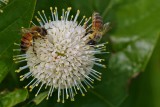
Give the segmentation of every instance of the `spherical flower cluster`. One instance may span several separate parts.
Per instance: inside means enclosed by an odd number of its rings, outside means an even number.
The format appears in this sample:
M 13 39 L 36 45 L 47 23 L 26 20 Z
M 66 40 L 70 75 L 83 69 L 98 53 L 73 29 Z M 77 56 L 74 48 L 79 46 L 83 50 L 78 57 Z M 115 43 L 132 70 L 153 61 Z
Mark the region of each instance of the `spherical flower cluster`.
M 78 10 L 76 15 L 70 17 L 70 13 L 71 7 L 69 7 L 66 12 L 63 8 L 61 19 L 58 18 L 57 7 L 54 11 L 51 6 L 51 17 L 48 21 L 44 11 L 38 13 L 39 17 L 36 16 L 37 21 L 39 22 L 40 26 L 46 29 L 47 33 L 46 37 L 42 38 L 36 38 L 33 43 L 34 45 L 30 46 L 26 53 L 24 54 L 14 56 L 15 63 L 27 61 L 27 65 L 19 68 L 16 72 L 19 72 L 29 67 L 29 72 L 25 74 L 20 76 L 21 81 L 30 77 L 34 77 L 25 87 L 25 88 L 29 87 L 31 92 L 36 86 L 40 86 L 35 96 L 37 96 L 42 88 L 49 89 L 47 99 L 52 96 L 54 90 L 58 90 L 58 97 L 57 102 L 63 101 L 61 102 L 64 103 L 64 100 L 70 98 L 74 102 L 74 96 L 80 91 L 83 97 L 87 91 L 86 86 L 89 88 L 93 88 L 92 84 L 94 81 L 94 79 L 101 80 L 101 73 L 93 69 L 93 66 L 96 65 L 101 67 L 105 67 L 105 65 L 98 63 L 104 60 L 103 59 L 97 58 L 93 55 L 98 54 L 108 53 L 104 51 L 106 43 L 91 45 L 87 44 L 88 36 L 86 36 L 86 30 L 90 28 L 92 24 L 91 24 L 86 27 L 86 23 L 87 24 L 91 18 L 85 18 L 85 15 L 79 23 L 77 21 L 80 11 Z M 32 22 L 33 26 L 39 26 L 37 25 Z M 16 43 L 15 43 L 15 45 L 21 45 Z M 15 51 L 21 49 L 14 49 Z M 80 24 L 84 23 L 84 25 Z

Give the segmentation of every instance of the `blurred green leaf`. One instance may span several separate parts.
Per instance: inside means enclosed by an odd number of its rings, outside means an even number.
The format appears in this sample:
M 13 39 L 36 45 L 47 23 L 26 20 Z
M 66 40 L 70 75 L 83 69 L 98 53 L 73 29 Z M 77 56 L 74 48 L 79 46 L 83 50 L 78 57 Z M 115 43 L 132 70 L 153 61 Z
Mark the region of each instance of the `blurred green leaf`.
M 112 87 L 113 88 L 107 88 L 106 92 L 107 91 L 111 93 L 106 94 L 106 96 L 112 96 L 110 100 L 113 104 L 117 106 L 121 105 L 121 104 L 128 94 L 127 91 L 129 80 L 133 76 L 138 73 L 145 70 L 147 64 L 149 60 L 156 45 L 159 35 L 160 22 L 158 20 L 160 19 L 156 16 L 160 16 L 158 3 L 160 2 L 157 0 L 148 1 L 144 0 L 139 0 L 132 2 L 133 1 L 122 0 L 124 1 L 120 3 L 120 5 L 116 4 L 116 11 L 114 11 L 116 19 L 116 28 L 115 32 L 111 35 L 111 39 L 113 48 L 113 53 L 111 57 L 109 65 L 111 70 L 111 72 L 107 75 L 111 76 L 107 79 L 110 79 L 110 86 L 108 84 L 108 87 Z
M 160 37 L 158 41 L 158 42 L 151 58 L 148 64 L 147 65 L 145 72 L 141 73 L 141 75 L 136 78 L 132 80 L 132 85 L 130 90 L 130 96 L 122 103 L 121 107 L 160 107 L 160 101 L 159 103 L 160 95 L 160 84 L 159 86 L 160 81 L 159 76 L 160 78 L 160 72 L 159 68 L 160 60 L 160 49 L 159 51 L 160 43 Z
M 12 58 L 13 54 L 12 49 L 13 51 L 13 43 L 19 38 L 20 41 L 20 30 L 22 26 L 28 27 L 29 25 L 29 23 L 33 15 L 34 9 L 36 2 L 36 0 L 10 0 L 8 4 L 3 8 L 4 12 L 5 13 L 0 14 L 0 68 L 0 82 L 2 81 L 5 76 L 6 76 L 10 69 L 12 73 L 13 72 L 15 71 L 12 68 L 12 63 L 13 65 Z M 14 47 L 15 48 L 20 48 L 18 47 Z
M 17 104 L 26 100 L 28 95 L 28 91 L 24 89 L 22 90 L 16 90 L 12 92 L 6 94 L 1 97 L 0 98 L 0 107 L 12 107 Z
M 1 61 L 0 64 L 0 72 L 1 70 L 0 75 L 0 84 L 1 82 L 4 78 L 7 73 L 8 72 L 4 72 L 8 69 L 7 68 Z
M 48 91 L 46 91 L 41 93 L 33 99 L 33 102 L 37 105 L 43 101 L 47 96 L 48 95 Z

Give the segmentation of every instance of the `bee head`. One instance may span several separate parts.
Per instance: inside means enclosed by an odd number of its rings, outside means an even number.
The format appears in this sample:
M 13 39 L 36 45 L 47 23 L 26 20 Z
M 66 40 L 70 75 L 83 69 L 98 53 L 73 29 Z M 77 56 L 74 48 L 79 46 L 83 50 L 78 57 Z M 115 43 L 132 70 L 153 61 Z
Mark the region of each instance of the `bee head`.
M 47 35 L 47 30 L 45 28 L 41 28 L 40 34 L 43 36 Z
M 44 28 L 36 26 L 35 26 L 31 28 L 32 32 L 31 33 L 35 34 L 33 35 L 42 36 L 46 36 L 47 34 L 47 30 Z

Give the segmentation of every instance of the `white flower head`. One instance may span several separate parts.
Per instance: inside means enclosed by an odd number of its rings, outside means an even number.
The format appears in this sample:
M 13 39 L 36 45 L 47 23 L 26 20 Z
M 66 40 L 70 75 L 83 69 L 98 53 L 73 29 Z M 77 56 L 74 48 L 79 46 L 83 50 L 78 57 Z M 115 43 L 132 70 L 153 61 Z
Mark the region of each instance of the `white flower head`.
M 29 67 L 29 72 L 19 77 L 21 81 L 30 77 L 34 77 L 25 87 L 25 88 L 29 87 L 31 92 L 36 86 L 40 86 L 35 96 L 37 96 L 41 89 L 44 88 L 49 90 L 48 92 L 47 99 L 52 96 L 54 90 L 58 90 L 58 97 L 57 102 L 63 101 L 61 102 L 64 103 L 64 100 L 70 98 L 74 102 L 74 96 L 79 92 L 84 96 L 87 91 L 86 87 L 89 88 L 93 88 L 92 84 L 94 81 L 94 79 L 101 80 L 101 73 L 93 69 L 93 66 L 96 65 L 101 67 L 105 67 L 105 65 L 99 63 L 105 59 L 97 58 L 93 55 L 98 54 L 108 53 L 103 51 L 106 43 L 98 44 L 94 45 L 90 45 L 86 43 L 87 38 L 86 34 L 86 30 L 90 28 L 92 24 L 91 24 L 86 27 L 84 27 L 89 21 L 92 18 L 85 19 L 85 15 L 79 23 L 77 21 L 80 11 L 78 10 L 76 16 L 69 16 L 71 8 L 70 6 L 66 12 L 63 8 L 61 19 L 58 18 L 57 7 L 54 11 L 51 6 L 51 17 L 48 21 L 44 11 L 42 9 L 42 13 L 38 12 L 39 16 L 36 16 L 37 21 L 39 22 L 40 26 L 46 29 L 47 33 L 46 37 L 42 38 L 35 38 L 33 45 L 29 47 L 25 54 L 13 56 L 17 63 L 20 62 L 27 61 L 27 65 L 19 68 L 16 72 L 19 72 Z M 32 22 L 33 26 L 38 26 L 34 23 Z M 18 48 L 14 50 L 19 50 Z M 81 24 L 84 23 L 84 25 Z

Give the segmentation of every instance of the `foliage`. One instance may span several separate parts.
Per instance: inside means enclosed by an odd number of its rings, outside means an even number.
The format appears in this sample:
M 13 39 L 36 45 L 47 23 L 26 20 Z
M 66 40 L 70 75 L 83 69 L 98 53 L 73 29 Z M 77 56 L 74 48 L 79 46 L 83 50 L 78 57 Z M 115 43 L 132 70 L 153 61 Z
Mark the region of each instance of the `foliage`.
M 160 17 L 159 6 L 160 0 L 80 0 L 36 0 L 10 0 L 8 4 L 5 6 L 3 8 L 4 13 L 0 13 L 0 84 L 0 90 L 2 94 L 0 94 L 0 106 L 9 107 L 16 105 L 17 103 L 21 103 L 17 106 L 23 105 L 24 106 L 36 106 L 37 103 L 39 107 L 49 106 L 60 107 L 58 106 L 95 107 L 131 107 L 131 105 L 134 107 L 139 107 L 145 105 L 145 107 L 159 107 L 160 103 L 155 99 L 160 97 L 156 96 L 156 92 L 160 94 L 159 87 L 160 86 L 156 87 L 156 83 L 158 83 L 155 78 L 158 78 L 159 73 L 151 72 L 152 70 L 156 71 L 158 66 L 159 65 L 153 67 L 152 69 L 152 65 L 160 62 L 155 63 L 154 60 L 160 57 L 156 54 L 159 53 L 160 55 L 160 51 L 155 51 L 153 55 L 158 57 L 151 57 L 159 39 L 160 24 L 159 17 Z M 47 101 L 46 100 L 42 101 L 43 93 L 39 97 L 34 99 L 32 94 L 36 94 L 33 92 L 29 94 L 26 90 L 22 90 L 23 83 L 21 83 L 17 80 L 19 75 L 14 73 L 15 68 L 15 64 L 13 64 L 12 57 L 14 53 L 12 51 L 14 42 L 19 41 L 21 37 L 18 30 L 22 27 L 29 27 L 30 23 L 29 24 L 30 20 L 35 19 L 33 14 L 37 15 L 37 11 L 45 10 L 49 16 L 49 8 L 50 6 L 54 7 L 57 6 L 60 12 L 62 8 L 72 7 L 72 14 L 74 14 L 77 9 L 81 10 L 80 18 L 84 15 L 91 16 L 94 11 L 98 11 L 103 16 L 104 22 L 110 21 L 112 24 L 112 29 L 108 34 L 104 36 L 102 42 L 106 41 L 110 41 L 108 48 L 110 52 L 110 58 L 107 56 L 99 56 L 101 57 L 105 57 L 107 61 L 104 63 L 108 64 L 108 70 L 100 69 L 103 74 L 102 81 L 94 84 L 95 88 L 93 89 L 89 89 L 85 97 L 78 95 L 75 102 L 66 101 L 65 105 L 56 102 L 56 96 Z M 147 85 L 149 80 L 151 86 L 148 88 L 151 90 L 155 90 L 154 94 L 148 94 L 151 96 L 147 96 L 147 101 L 153 101 L 148 103 L 144 100 L 146 99 L 143 94 L 139 94 L 139 97 L 135 97 L 133 93 L 137 96 L 136 90 L 142 90 L 138 92 L 147 92 L 149 91 L 144 89 L 144 79 Z M 147 67 L 147 72 L 138 77 L 138 80 L 134 81 L 132 86 L 132 80 L 138 76 L 142 72 L 146 71 Z M 141 103 L 140 97 L 144 99 Z M 140 85 L 139 89 L 134 88 Z M 29 95 L 31 96 L 27 99 L 28 94 Z M 10 91 L 4 94 L 5 91 Z M 151 100 L 152 98 L 156 100 Z M 25 98 L 27 100 L 24 102 Z M 130 88 L 130 92 L 128 91 Z M 138 100 L 135 99 L 139 98 Z

